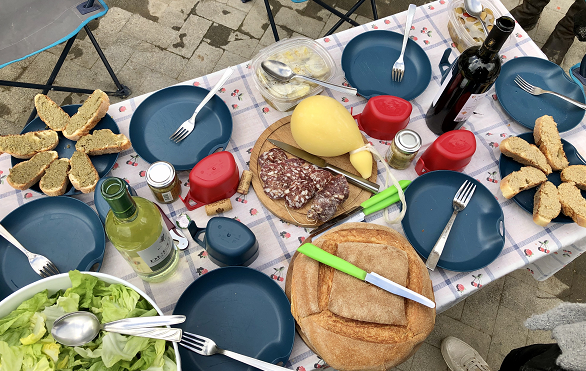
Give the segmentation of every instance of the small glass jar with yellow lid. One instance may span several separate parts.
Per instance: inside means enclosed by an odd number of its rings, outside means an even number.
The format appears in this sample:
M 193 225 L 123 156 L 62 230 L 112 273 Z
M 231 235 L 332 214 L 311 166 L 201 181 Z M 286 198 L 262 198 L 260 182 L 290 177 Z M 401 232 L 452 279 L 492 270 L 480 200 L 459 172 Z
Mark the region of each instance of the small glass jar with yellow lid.
M 159 161 L 152 164 L 147 171 L 146 177 L 148 185 L 156 199 L 159 203 L 171 203 L 177 200 L 181 192 L 181 183 L 178 179 L 176 172 L 172 164 L 163 161 Z

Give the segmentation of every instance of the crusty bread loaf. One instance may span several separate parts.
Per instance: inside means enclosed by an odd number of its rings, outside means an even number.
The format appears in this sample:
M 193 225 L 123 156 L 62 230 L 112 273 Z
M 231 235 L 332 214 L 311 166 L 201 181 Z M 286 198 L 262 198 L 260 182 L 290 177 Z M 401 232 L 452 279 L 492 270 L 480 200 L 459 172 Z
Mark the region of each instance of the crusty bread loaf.
M 100 155 L 114 153 L 118 153 L 131 147 L 131 144 L 128 138 L 123 134 L 115 134 L 109 129 L 102 129 L 100 130 L 96 130 L 91 134 L 86 135 L 80 138 L 76 145 L 76 150 L 91 155 Z
M 549 165 L 545 156 L 535 145 L 530 144 L 524 140 L 518 137 L 509 137 L 501 142 L 499 147 L 502 153 L 507 156 L 522 164 L 535 167 L 539 169 L 548 175 L 553 171 L 550 165 Z
M 59 144 L 59 138 L 57 133 L 52 130 L 45 130 L 41 131 L 29 132 L 28 133 L 17 135 L 10 135 L 0 136 L 0 154 L 7 153 L 18 159 L 30 159 L 37 153 L 54 149 Z
M 583 190 L 586 190 L 586 165 L 573 165 L 564 169 L 561 173 L 561 178 L 562 182 L 574 182 L 577 187 Z
M 290 265 L 286 283 L 286 292 L 291 301 L 291 311 L 298 325 L 298 332 L 307 345 L 333 368 L 341 371 L 352 370 L 388 370 L 403 362 L 415 353 L 419 346 L 432 331 L 435 321 L 435 309 L 429 308 L 413 301 L 396 296 L 318 262 L 302 254 L 296 253 Z M 368 272 L 373 271 L 433 300 L 434 296 L 429 274 L 422 261 L 407 240 L 397 232 L 388 227 L 364 223 L 346 223 L 330 230 L 311 243 L 335 255 L 340 256 Z
M 98 89 L 93 92 L 78 110 L 76 114 L 72 116 L 67 126 L 63 131 L 63 135 L 68 139 L 76 141 L 80 139 L 83 135 L 87 135 L 91 129 L 95 127 L 100 120 L 106 115 L 110 104 L 107 94 Z
M 554 184 L 546 180 L 538 189 L 534 196 L 533 221 L 540 226 L 546 226 L 553 219 L 557 217 L 561 211 L 561 207 L 558 190 Z
M 74 187 L 84 193 L 88 193 L 94 190 L 99 179 L 99 175 L 87 154 L 75 150 L 70 160 L 71 167 L 69 173 L 69 179 Z
M 69 183 L 68 173 L 70 166 L 70 160 L 66 158 L 60 158 L 60 159 L 53 161 L 42 177 L 39 184 L 40 189 L 48 196 L 59 196 L 64 194 Z
M 531 166 L 524 166 L 520 170 L 511 173 L 501 180 L 500 189 L 505 198 L 510 199 L 520 192 L 537 186 L 547 181 L 546 175 L 540 170 Z
M 582 196 L 580 191 L 573 182 L 566 182 L 559 185 L 558 188 L 562 210 L 565 215 L 573 219 L 580 227 L 586 227 L 586 200 Z
M 35 155 L 30 159 L 17 164 L 11 169 L 7 179 L 8 184 L 16 189 L 23 190 L 30 188 L 34 184 L 38 182 L 52 162 L 58 158 L 58 155 L 56 151 L 44 151 L 46 152 L 41 152 Z
M 42 94 L 37 94 L 34 99 L 35 106 L 37 110 L 38 115 L 41 120 L 53 130 L 58 131 L 63 131 L 68 124 L 70 120 L 70 116 L 58 105 L 50 98 L 46 95 Z
M 533 134 L 534 134 L 535 143 L 546 158 L 553 171 L 559 171 L 567 167 L 569 163 L 563 148 L 557 125 L 552 116 L 544 115 L 536 120 Z

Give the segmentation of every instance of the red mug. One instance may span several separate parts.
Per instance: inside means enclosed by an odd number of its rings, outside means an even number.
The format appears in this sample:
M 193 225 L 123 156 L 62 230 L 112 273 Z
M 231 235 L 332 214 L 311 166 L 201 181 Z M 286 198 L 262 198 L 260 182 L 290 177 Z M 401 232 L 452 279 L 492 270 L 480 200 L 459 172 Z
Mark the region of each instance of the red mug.
M 370 98 L 367 103 L 362 113 L 352 116 L 357 120 L 359 129 L 363 131 L 371 137 L 382 140 L 392 140 L 395 136 L 397 132 L 403 129 L 408 125 L 412 109 L 411 103 L 401 98 L 387 95 L 383 95 Z
M 467 130 L 461 129 L 447 132 L 438 137 L 422 155 L 417 162 L 415 168 L 418 175 L 436 170 L 446 170 L 461 171 L 469 164 L 476 149 L 476 140 L 474 134 Z

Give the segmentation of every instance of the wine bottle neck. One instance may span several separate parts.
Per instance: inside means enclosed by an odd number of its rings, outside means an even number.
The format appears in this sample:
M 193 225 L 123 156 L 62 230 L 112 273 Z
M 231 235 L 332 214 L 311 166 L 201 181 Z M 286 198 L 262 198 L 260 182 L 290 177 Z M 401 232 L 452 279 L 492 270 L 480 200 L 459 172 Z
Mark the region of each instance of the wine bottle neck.
M 126 186 L 126 182 L 122 179 L 113 177 L 108 179 L 102 183 L 101 190 L 102 195 L 109 205 L 115 217 L 122 221 L 133 221 L 138 215 L 138 209 L 136 203 L 129 193 Z
M 503 45 L 514 29 L 515 21 L 511 18 L 507 16 L 504 16 L 497 19 L 494 26 L 487 36 L 484 42 L 478 52 L 478 56 L 483 60 L 490 60 L 496 58 Z

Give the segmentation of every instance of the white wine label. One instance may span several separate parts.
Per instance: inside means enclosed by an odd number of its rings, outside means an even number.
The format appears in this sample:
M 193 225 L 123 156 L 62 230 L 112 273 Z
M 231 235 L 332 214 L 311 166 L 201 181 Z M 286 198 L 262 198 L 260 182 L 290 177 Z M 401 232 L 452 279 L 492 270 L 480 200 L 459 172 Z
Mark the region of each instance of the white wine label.
M 482 93 L 483 94 L 471 94 L 470 96 L 458 114 L 453 121 L 460 122 L 465 121 L 472 115 L 475 108 L 477 107 L 481 100 L 486 94 Z
M 162 197 L 165 202 L 172 202 L 173 200 L 173 198 L 171 193 L 170 191 L 168 192 L 162 193 Z
M 173 242 L 167 229 L 168 228 L 163 227 L 159 238 L 149 247 L 143 250 L 137 252 L 138 254 L 151 269 L 154 272 L 164 267 L 172 257 L 172 253 L 174 248 Z
M 432 106 L 435 106 L 436 104 L 443 92 L 445 90 L 451 79 L 453 74 L 453 69 L 451 65 L 449 68 L 449 72 L 445 79 L 444 80 L 441 86 L 432 103 Z

